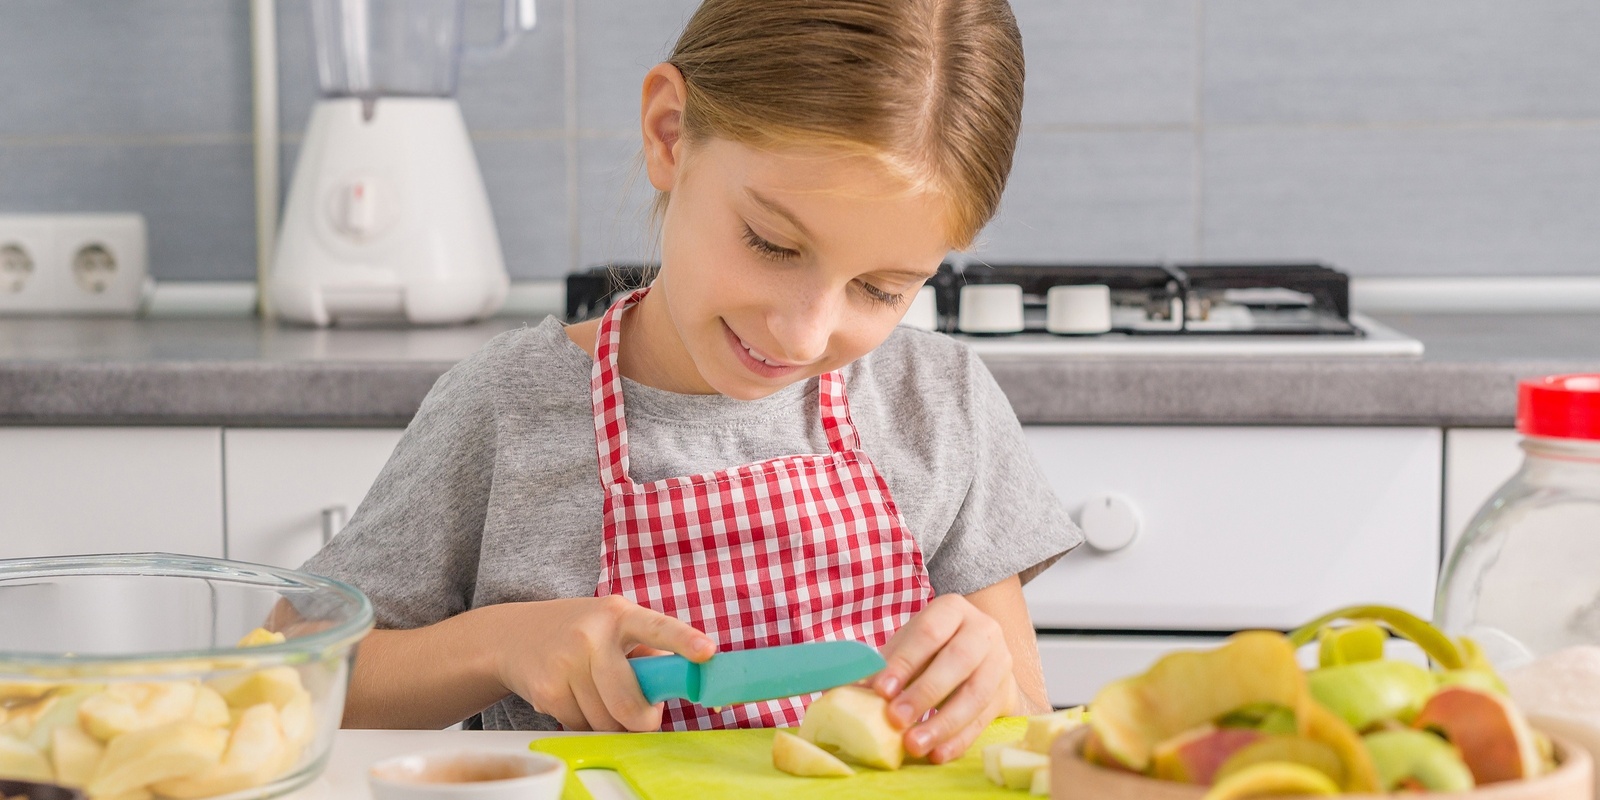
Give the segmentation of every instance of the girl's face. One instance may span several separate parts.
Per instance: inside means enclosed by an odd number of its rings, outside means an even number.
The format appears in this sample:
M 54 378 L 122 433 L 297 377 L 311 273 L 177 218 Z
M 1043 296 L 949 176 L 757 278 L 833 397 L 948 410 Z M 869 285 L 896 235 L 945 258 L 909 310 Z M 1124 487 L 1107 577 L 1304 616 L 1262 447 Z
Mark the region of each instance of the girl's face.
M 652 316 L 670 321 L 670 330 L 649 331 L 649 336 L 673 336 L 681 346 L 677 364 L 691 364 L 695 375 L 678 375 L 684 386 L 743 399 L 764 397 L 787 385 L 845 366 L 882 343 L 899 322 L 922 284 L 933 275 L 948 250 L 944 199 L 927 192 L 912 192 L 866 157 L 815 152 L 769 153 L 728 140 L 713 139 L 686 152 L 683 141 L 671 148 L 677 156 L 668 185 L 670 201 L 663 220 L 662 267 L 655 294 L 661 294 L 666 313 Z

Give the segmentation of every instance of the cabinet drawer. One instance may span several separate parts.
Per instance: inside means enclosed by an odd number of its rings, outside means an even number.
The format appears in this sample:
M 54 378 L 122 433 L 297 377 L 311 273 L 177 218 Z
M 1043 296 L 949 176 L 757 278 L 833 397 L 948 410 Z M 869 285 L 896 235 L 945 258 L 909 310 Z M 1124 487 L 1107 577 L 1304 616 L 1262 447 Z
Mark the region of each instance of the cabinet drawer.
M 1101 428 L 1031 426 L 1025 434 L 1055 492 L 1081 522 L 1086 501 L 1136 509 L 1140 533 L 1125 546 L 1085 544 L 1024 588 L 1034 623 L 1040 628 L 1227 631 L 1255 627 L 1288 629 L 1339 605 L 1361 602 L 1396 605 L 1430 617 L 1440 549 L 1441 435 L 1439 429 L 1371 428 Z
M 223 556 L 221 431 L 215 428 L 133 428 L 41 427 L 0 428 L 0 558 L 97 553 L 157 551 L 218 557 Z
M 1176 651 L 1214 649 L 1226 639 L 1222 636 L 1179 636 L 1041 635 L 1038 642 L 1049 701 L 1053 707 L 1066 707 L 1090 703 L 1098 690 L 1111 681 L 1141 673 L 1163 655 Z
M 228 429 L 224 432 L 227 497 L 228 556 L 234 560 L 296 568 L 322 547 L 326 511 L 332 512 L 327 521 L 334 526 L 354 513 L 404 432 L 399 429 Z

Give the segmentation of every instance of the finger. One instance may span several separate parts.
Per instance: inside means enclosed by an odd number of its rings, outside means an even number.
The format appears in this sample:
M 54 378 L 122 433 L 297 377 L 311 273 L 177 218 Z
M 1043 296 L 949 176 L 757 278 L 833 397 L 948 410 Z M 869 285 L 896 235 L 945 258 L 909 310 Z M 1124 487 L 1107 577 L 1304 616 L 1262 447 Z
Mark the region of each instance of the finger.
M 896 633 L 881 650 L 887 665 L 873 680 L 873 687 L 884 699 L 894 699 L 904 687 L 917 677 L 960 627 L 963 615 L 958 603 L 945 598 L 964 599 L 954 595 L 945 595 L 935 599 Z
M 945 745 L 973 724 L 985 725 L 993 719 L 996 698 L 1004 682 L 1004 668 L 999 659 L 987 659 L 939 705 L 937 712 L 932 718 L 920 723 L 905 734 L 905 741 L 908 751 L 917 756 L 927 755 Z
M 625 726 L 615 719 L 609 711 L 597 687 L 592 679 L 582 679 L 574 683 L 573 689 L 577 703 L 587 722 L 590 731 L 621 732 L 626 730 Z
M 987 660 L 994 656 L 993 648 L 1005 646 L 981 632 L 974 626 L 964 626 L 951 637 L 930 663 L 890 704 L 889 717 L 892 723 L 908 726 L 942 703 Z
M 549 696 L 537 701 L 527 698 L 537 711 L 555 718 L 568 731 L 586 731 L 591 730 L 575 696 L 569 690 L 561 693 L 553 693 Z
M 611 717 L 627 730 L 637 732 L 659 730 L 663 706 L 659 704 L 650 704 L 643 695 L 636 675 L 625 659 L 608 657 L 598 659 L 595 668 L 595 682 L 600 698 Z
M 707 635 L 685 622 L 641 606 L 635 606 L 631 611 L 623 616 L 620 622 L 620 632 L 628 649 L 640 645 L 681 655 L 694 662 L 702 662 L 712 657 L 716 651 L 715 645 Z

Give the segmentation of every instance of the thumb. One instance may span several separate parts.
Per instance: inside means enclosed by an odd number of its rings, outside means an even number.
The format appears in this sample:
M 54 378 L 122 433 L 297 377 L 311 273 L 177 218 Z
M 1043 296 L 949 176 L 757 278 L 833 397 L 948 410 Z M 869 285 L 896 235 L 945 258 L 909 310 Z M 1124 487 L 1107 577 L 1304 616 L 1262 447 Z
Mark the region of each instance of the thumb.
M 702 662 L 712 657 L 716 651 L 715 645 L 708 636 L 696 628 L 680 620 L 643 607 L 637 607 L 623 618 L 620 630 L 628 644 L 677 654 L 695 662 Z

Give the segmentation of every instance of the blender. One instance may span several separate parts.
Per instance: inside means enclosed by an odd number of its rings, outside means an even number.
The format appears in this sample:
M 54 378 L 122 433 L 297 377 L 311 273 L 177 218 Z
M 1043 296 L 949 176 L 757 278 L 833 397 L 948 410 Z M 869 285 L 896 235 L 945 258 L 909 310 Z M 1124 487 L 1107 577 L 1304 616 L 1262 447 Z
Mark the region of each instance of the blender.
M 510 285 L 485 187 L 455 94 L 461 62 L 487 62 L 507 51 L 535 22 L 535 0 L 503 0 L 500 39 L 485 45 L 463 43 L 464 0 L 309 0 L 321 95 L 312 112 L 287 199 L 268 286 L 272 305 L 283 319 L 320 326 L 360 321 L 448 324 L 483 318 L 500 309 Z

